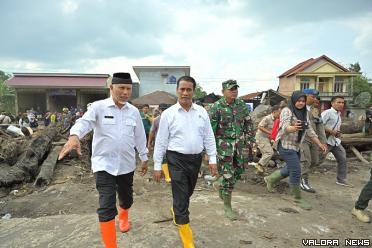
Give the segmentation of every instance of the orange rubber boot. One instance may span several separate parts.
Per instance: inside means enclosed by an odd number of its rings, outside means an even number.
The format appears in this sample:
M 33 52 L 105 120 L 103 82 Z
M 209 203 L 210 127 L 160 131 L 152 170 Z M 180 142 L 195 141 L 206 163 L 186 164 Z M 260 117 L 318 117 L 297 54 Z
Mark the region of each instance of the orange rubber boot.
M 129 221 L 128 222 L 128 217 L 129 209 L 125 209 L 121 208 L 119 210 L 119 228 L 122 233 L 128 232 L 129 231 L 131 227 Z
M 101 235 L 103 243 L 104 243 L 105 247 L 106 248 L 117 248 L 116 239 L 116 234 L 115 219 L 114 219 L 107 222 L 100 222 Z

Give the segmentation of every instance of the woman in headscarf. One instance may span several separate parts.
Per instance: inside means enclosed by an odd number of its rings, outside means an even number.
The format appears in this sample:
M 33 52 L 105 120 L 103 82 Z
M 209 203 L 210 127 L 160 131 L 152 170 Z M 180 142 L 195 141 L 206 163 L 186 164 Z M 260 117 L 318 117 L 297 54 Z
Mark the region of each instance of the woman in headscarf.
M 327 149 L 327 146 L 321 143 L 313 129 L 308 125 L 309 121 L 306 106 L 306 95 L 300 91 L 294 91 L 288 104 L 281 112 L 280 119 L 279 128 L 276 139 L 277 149 L 280 155 L 286 162 L 286 166 L 279 170 L 275 171 L 270 175 L 264 178 L 269 192 L 273 192 L 273 185 L 282 179 L 289 176 L 289 181 L 292 195 L 293 194 L 295 203 L 300 207 L 307 210 L 311 210 L 311 205 L 301 197 L 300 180 L 301 176 L 300 155 L 300 144 L 303 142 L 306 135 L 325 153 Z

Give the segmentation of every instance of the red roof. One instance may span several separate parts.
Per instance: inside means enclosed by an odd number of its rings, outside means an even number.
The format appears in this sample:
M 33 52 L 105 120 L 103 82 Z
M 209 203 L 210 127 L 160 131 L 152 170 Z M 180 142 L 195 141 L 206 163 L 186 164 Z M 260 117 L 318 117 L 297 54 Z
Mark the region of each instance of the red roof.
M 106 88 L 106 82 L 109 76 L 108 74 L 52 74 L 48 73 L 42 74 L 34 74 L 30 73 L 24 74 L 18 73 L 14 73 L 11 79 L 7 80 L 7 84 L 12 87 L 18 88 L 22 87 L 33 88 L 53 88 L 57 87 L 64 88 Z
M 334 65 L 339 68 L 345 72 L 349 72 L 349 70 L 342 66 L 325 55 L 323 55 L 315 59 L 311 58 L 298 64 L 285 72 L 278 77 L 280 78 L 285 77 L 289 77 L 294 75 L 302 71 L 312 65 L 323 59 Z

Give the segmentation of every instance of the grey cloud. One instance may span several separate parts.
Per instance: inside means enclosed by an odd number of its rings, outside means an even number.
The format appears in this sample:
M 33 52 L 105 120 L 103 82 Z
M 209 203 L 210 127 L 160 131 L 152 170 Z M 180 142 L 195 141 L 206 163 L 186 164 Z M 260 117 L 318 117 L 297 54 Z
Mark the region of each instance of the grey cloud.
M 353 1 L 343 0 L 334 1 L 316 0 L 311 1 L 305 0 L 289 0 L 285 1 L 249 1 L 245 2 L 245 6 L 242 11 L 259 20 L 261 24 L 277 26 L 286 25 L 294 25 L 304 23 L 308 23 L 344 19 L 362 15 L 372 11 L 372 1 L 366 0 Z
M 159 37 L 171 29 L 171 23 L 172 13 L 167 13 L 165 8 L 160 4 L 153 2 L 142 3 L 138 1 L 92 1 L 84 0 L 78 1 L 79 7 L 76 12 L 69 14 L 62 14 L 62 1 L 54 1 L 41 0 L 37 1 L 1 1 L 0 8 L 6 12 L 0 16 L 0 26 L 2 30 L 6 30 L 6 37 L 1 38 L 0 53 L 2 57 L 10 57 L 20 59 L 32 60 L 40 62 L 64 62 L 75 59 L 100 58 L 119 56 L 138 57 L 160 54 L 162 51 Z

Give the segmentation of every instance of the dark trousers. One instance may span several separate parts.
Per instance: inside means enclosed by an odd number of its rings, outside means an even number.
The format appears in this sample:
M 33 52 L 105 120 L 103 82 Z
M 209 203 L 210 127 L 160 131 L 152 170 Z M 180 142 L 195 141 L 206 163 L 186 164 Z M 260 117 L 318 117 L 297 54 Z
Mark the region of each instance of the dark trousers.
M 116 192 L 118 195 L 119 201 L 119 205 L 121 208 L 128 209 L 132 206 L 133 202 L 133 180 L 134 172 L 126 174 L 115 176 L 110 174 L 105 171 L 100 171 L 95 173 L 96 185 L 99 195 L 99 207 L 97 210 L 98 217 L 100 222 L 106 222 L 114 219 L 117 214 L 116 201 Z
M 198 176 L 202 161 L 202 154 L 197 154 L 193 155 L 183 154 L 177 152 L 171 151 L 167 151 L 166 155 L 171 179 L 172 194 L 173 198 L 173 209 L 175 216 L 175 222 L 178 224 L 185 224 L 189 223 L 189 202 L 195 188 Z
M 372 170 L 371 168 L 370 175 L 371 173 L 370 179 L 367 183 L 363 188 L 355 205 L 355 208 L 358 209 L 363 210 L 367 208 L 368 204 L 372 197 Z
M 282 178 L 283 177 L 288 177 L 289 175 L 289 181 L 290 185 L 294 186 L 298 186 L 300 183 L 301 173 L 300 156 L 300 152 L 290 149 L 286 149 L 282 147 L 281 142 L 279 142 L 278 146 L 278 150 L 281 157 L 286 162 L 286 166 L 284 167 L 280 170 Z
M 340 181 L 346 180 L 347 176 L 347 167 L 346 152 L 342 145 L 340 144 L 337 146 L 332 146 L 328 145 L 328 151 L 332 153 L 336 159 L 337 163 L 337 180 L 342 180 Z

